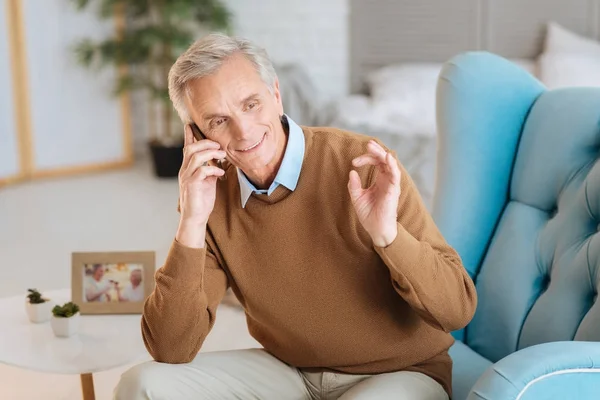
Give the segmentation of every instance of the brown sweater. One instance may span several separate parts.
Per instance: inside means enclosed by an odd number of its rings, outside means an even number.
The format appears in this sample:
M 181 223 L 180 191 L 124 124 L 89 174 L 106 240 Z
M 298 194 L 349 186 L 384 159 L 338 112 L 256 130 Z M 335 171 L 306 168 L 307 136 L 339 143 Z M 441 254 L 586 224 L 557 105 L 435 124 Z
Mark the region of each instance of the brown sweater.
M 476 305 L 476 291 L 457 254 L 444 240 L 426 209 L 410 176 L 402 166 L 401 191 L 398 210 L 398 237 L 386 248 L 376 248 L 356 217 L 347 189 L 351 160 L 365 151 L 369 137 L 335 129 L 303 127 L 306 149 L 297 188 L 293 192 L 280 185 L 271 195 L 253 194 L 245 208 L 241 207 L 239 184 L 233 166 L 227 170 L 228 179 L 218 182 L 216 205 L 208 224 L 206 249 L 188 248 L 174 241 L 165 263 L 156 273 L 156 287 L 145 303 L 142 330 L 146 347 L 155 360 L 168 363 L 187 363 L 195 357 L 215 321 L 217 308 L 229 285 L 245 309 L 250 333 L 267 351 L 288 364 L 312 370 L 327 370 L 353 374 L 372 374 L 402 370 L 420 371 L 439 381 L 450 395 L 452 362 L 447 352 L 453 341 L 449 331 L 464 327 L 472 318 Z M 364 186 L 373 182 L 375 168 L 367 166 L 357 169 Z

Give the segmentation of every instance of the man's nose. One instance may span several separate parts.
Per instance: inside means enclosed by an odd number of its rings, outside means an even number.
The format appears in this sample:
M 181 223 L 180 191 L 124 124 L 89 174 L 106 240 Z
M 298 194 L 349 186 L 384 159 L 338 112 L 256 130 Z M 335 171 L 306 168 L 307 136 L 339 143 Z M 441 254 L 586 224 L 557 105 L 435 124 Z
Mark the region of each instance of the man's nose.
M 237 140 L 244 140 L 252 137 L 252 125 L 248 119 L 241 117 L 236 118 L 232 118 L 230 126 L 231 132 L 232 137 Z

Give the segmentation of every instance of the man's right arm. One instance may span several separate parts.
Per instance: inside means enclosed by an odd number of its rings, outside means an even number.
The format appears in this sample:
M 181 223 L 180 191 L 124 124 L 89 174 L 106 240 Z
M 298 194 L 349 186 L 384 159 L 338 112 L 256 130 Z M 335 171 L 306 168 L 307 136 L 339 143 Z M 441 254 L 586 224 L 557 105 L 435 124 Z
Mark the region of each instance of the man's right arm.
M 206 230 L 197 228 L 186 232 L 184 227 L 181 226 L 173 242 L 165 263 L 155 274 L 155 289 L 145 302 L 142 320 L 142 335 L 147 349 L 155 361 L 174 364 L 190 362 L 197 354 L 215 322 L 217 307 L 224 296 L 228 286 L 227 277 L 213 253 L 205 246 L 204 239 Z
M 94 287 L 90 285 L 86 290 L 86 299 L 89 303 L 90 302 L 96 301 L 109 290 L 109 287 L 106 287 L 106 286 L 102 289 L 97 289 Z

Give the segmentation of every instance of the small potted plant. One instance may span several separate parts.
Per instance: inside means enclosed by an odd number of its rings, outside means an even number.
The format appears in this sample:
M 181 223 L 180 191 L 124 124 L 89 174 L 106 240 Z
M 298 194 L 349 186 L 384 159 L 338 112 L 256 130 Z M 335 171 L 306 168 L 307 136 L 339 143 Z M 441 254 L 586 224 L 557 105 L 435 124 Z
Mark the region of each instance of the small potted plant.
M 40 323 L 45 322 L 49 320 L 51 316 L 52 304 L 49 299 L 43 297 L 41 293 L 36 289 L 28 289 L 29 294 L 27 295 L 26 306 L 26 310 L 29 320 L 34 323 Z
M 57 304 L 52 310 L 52 314 L 51 324 L 54 334 L 59 337 L 68 337 L 78 332 L 80 315 L 79 312 L 79 306 L 72 302 L 68 302 L 61 306 Z

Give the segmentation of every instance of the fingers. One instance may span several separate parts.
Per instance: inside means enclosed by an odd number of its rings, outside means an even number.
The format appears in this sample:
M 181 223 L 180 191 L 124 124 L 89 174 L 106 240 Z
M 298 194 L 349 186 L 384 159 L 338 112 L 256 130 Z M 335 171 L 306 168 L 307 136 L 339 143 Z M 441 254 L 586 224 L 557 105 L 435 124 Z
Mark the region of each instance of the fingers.
M 205 166 L 209 161 L 216 159 L 221 159 L 225 158 L 226 154 L 223 150 L 211 149 L 196 152 L 187 158 L 189 159 L 186 167 L 183 168 L 183 172 L 182 176 L 185 177 L 194 174 L 196 170 L 200 168 Z
M 194 136 L 191 125 L 189 124 L 185 124 L 184 129 L 184 146 L 183 150 L 184 154 L 184 158 L 181 166 L 185 169 L 190 161 L 190 156 L 195 153 L 202 150 L 209 149 L 220 149 L 220 146 L 217 142 L 206 139 L 202 140 L 197 140 Z
M 220 149 L 220 145 L 216 142 L 208 140 L 195 141 L 196 140 L 192 138 L 194 142 L 185 146 L 183 150 L 184 154 L 182 165 L 183 170 L 187 169 L 190 162 L 195 154 L 210 150 L 213 151 Z M 216 158 L 223 158 L 226 156 L 224 155 Z
M 392 182 L 396 185 L 400 186 L 401 173 L 400 168 L 397 161 L 392 155 L 391 153 L 387 153 L 386 159 L 387 163 L 387 168 L 392 177 Z
M 365 165 L 376 165 L 383 164 L 387 163 L 386 159 L 387 153 L 381 146 L 374 141 L 370 140 L 367 145 L 367 153 L 364 154 L 352 160 L 353 165 L 357 167 Z
M 192 175 L 193 180 L 194 179 L 203 180 L 209 177 L 213 176 L 218 177 L 222 176 L 226 173 L 223 169 L 213 166 L 208 165 L 200 168 L 196 169 Z
M 361 194 L 363 190 L 361 184 L 360 178 L 356 170 L 351 170 L 349 175 L 348 188 L 352 201 L 355 201 Z
M 360 167 L 366 165 L 378 165 L 382 163 L 379 159 L 370 154 L 364 154 L 352 160 L 352 164 L 356 167 Z
M 386 150 L 373 140 L 370 140 L 367 146 L 368 154 L 371 154 L 382 162 L 385 162 L 385 158 L 387 153 Z
M 184 155 L 190 155 L 198 151 L 212 149 L 220 149 L 220 144 L 214 141 L 207 139 L 196 141 L 193 137 L 194 142 L 184 146 Z
M 401 174 L 400 168 L 397 161 L 394 157 L 391 152 L 388 152 L 374 140 L 370 140 L 367 145 L 367 153 L 364 154 L 352 160 L 353 166 L 358 167 L 369 165 L 379 166 L 380 170 L 390 175 L 393 183 L 400 184 Z

